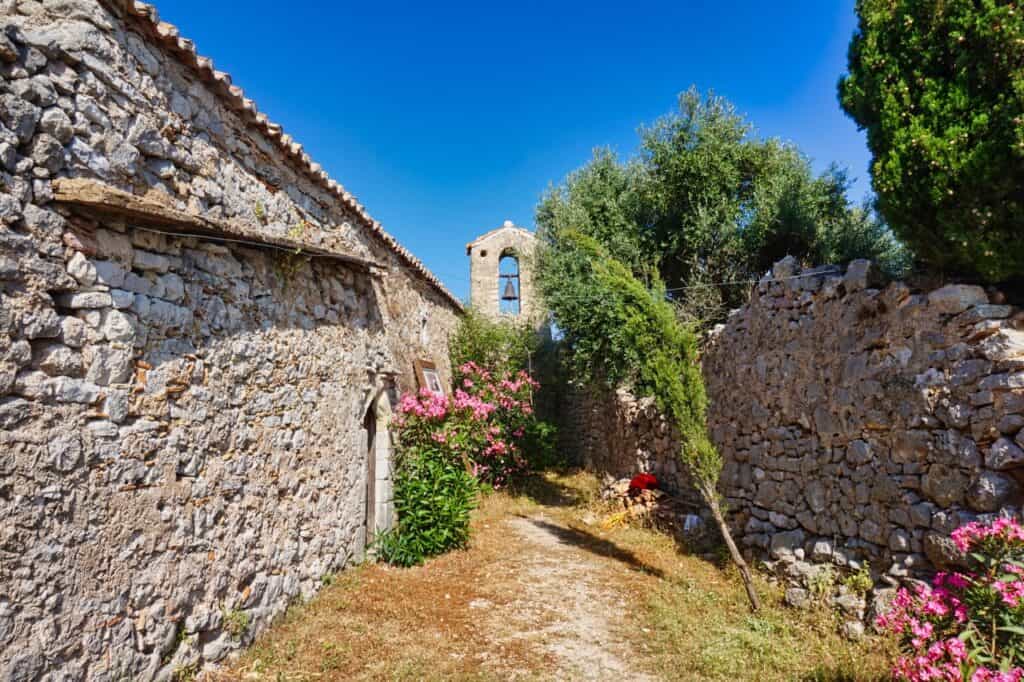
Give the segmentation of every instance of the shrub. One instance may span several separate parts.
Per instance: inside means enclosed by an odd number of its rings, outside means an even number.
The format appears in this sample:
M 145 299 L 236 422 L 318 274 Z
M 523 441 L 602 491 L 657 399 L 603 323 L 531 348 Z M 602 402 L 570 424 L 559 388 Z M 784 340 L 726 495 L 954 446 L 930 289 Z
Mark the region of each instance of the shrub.
M 1000 281 L 1024 274 L 1024 244 L 1018 239 L 1024 215 L 1024 15 L 1018 2 L 1003 0 L 858 0 L 859 28 L 849 47 L 849 74 L 839 82 L 841 106 L 866 132 L 873 159 L 871 173 L 880 211 L 898 235 L 920 259 L 935 268 Z
M 480 482 L 495 488 L 503 486 L 530 469 L 531 462 L 524 449 L 536 447 L 539 457 L 548 457 L 553 447 L 553 428 L 536 420 L 532 408 L 532 395 L 539 385 L 524 372 L 496 375 L 471 361 L 456 369 L 456 389 L 451 397 L 424 390 L 417 394 L 404 394 L 399 403 L 399 414 L 391 421 L 397 432 L 398 448 L 394 477 L 397 526 L 393 531 L 383 534 L 378 543 L 381 558 L 402 566 L 420 564 L 425 558 L 464 546 L 469 539 L 469 518 Z
M 539 420 L 532 420 L 526 424 L 521 442 L 521 447 L 531 471 L 537 471 L 552 467 L 564 466 L 565 461 L 559 452 L 557 446 L 557 428 L 551 423 Z
M 506 319 L 493 320 L 471 308 L 462 316 L 450 342 L 450 358 L 453 367 L 461 367 L 469 361 L 486 368 L 497 375 L 508 374 L 529 368 L 531 357 L 537 352 L 540 345 L 540 337 L 537 331 L 526 322 Z
M 831 566 L 823 565 L 809 578 L 808 586 L 811 597 L 818 602 L 824 602 L 831 596 L 836 584 L 836 572 Z
M 973 682 L 1019 682 L 1024 676 L 1024 590 L 1024 529 L 1014 520 L 1000 518 L 989 524 L 970 523 L 954 531 L 951 536 L 958 548 L 970 558 L 972 569 L 961 572 L 935 574 L 931 587 L 921 585 L 912 591 L 903 589 L 898 592 L 890 611 L 877 618 L 878 627 L 899 636 L 904 655 L 896 663 L 893 672 L 894 678 L 913 681 L 969 679 Z
M 459 462 L 453 459 L 447 449 L 437 445 L 420 444 L 403 448 L 396 459 L 394 474 L 394 490 L 395 508 L 399 520 L 396 528 L 382 534 L 378 540 L 378 550 L 382 559 L 398 566 L 418 565 L 428 558 L 466 545 L 470 535 L 470 514 L 475 505 L 477 486 L 473 478 Z
M 242 638 L 249 628 L 250 622 L 249 614 L 244 611 L 235 609 L 230 609 L 223 612 L 224 629 L 230 634 L 232 638 L 237 640 Z
M 874 587 L 874 581 L 872 577 L 869 563 L 865 562 L 856 572 L 849 575 L 843 580 L 842 584 L 854 594 L 865 595 Z

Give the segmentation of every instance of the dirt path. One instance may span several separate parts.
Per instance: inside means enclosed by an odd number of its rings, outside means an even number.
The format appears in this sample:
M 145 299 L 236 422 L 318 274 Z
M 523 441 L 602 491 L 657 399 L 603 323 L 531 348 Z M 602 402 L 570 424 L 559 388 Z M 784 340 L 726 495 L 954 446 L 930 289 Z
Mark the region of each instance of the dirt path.
M 286 619 L 258 640 L 220 679 L 274 680 L 427 679 L 560 680 L 653 679 L 637 668 L 646 660 L 637 633 L 642 589 L 656 579 L 657 570 L 644 566 L 632 553 L 578 526 L 579 499 L 573 490 L 552 484 L 538 499 L 492 495 L 475 516 L 471 549 L 441 556 L 420 567 L 402 570 L 378 563 L 343 573 L 312 601 L 290 611 Z
M 781 594 L 762 582 L 765 610 L 756 616 L 750 614 L 741 583 L 719 566 L 682 552 L 670 537 L 641 527 L 599 523 L 613 512 L 597 495 L 597 479 L 579 473 L 543 475 L 521 494 L 500 492 L 485 496 L 474 516 L 470 548 L 448 553 L 409 570 L 374 563 L 323 578 L 328 585 L 309 602 L 295 605 L 281 621 L 260 636 L 240 657 L 209 678 L 220 681 L 250 680 L 284 682 L 336 680 L 518 680 L 698 680 L 706 682 L 886 679 L 889 656 L 874 639 L 855 644 L 839 639 L 831 613 L 797 612 L 780 606 Z
M 621 578 L 607 560 L 580 546 L 576 532 L 543 515 L 518 517 L 503 522 L 509 534 L 509 546 L 515 548 L 497 568 L 512 579 L 495 581 L 485 591 L 494 601 L 482 596 L 470 603 L 470 607 L 487 613 L 481 624 L 498 643 L 517 642 L 546 654 L 553 664 L 552 675 L 560 679 L 596 680 L 615 679 L 649 680 L 635 668 L 642 657 L 623 636 L 625 615 L 630 608 L 630 598 L 619 587 Z M 489 661 L 491 667 L 511 679 L 518 676 L 498 661 Z

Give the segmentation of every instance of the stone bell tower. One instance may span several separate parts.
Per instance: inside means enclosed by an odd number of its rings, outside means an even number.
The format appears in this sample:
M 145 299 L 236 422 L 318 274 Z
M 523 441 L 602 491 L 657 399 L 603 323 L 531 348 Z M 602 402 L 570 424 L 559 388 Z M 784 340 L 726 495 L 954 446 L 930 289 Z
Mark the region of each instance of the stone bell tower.
M 542 312 L 533 287 L 533 268 L 536 249 L 536 235 L 507 219 L 502 226 L 486 233 L 466 245 L 467 255 L 470 259 L 470 303 L 473 308 L 492 318 L 515 318 L 534 321 Z

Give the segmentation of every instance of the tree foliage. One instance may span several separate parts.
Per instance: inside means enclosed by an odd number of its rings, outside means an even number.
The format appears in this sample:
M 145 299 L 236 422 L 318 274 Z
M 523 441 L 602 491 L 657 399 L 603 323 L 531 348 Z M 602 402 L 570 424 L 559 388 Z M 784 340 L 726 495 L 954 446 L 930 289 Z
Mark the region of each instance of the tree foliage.
M 653 397 L 660 411 L 677 424 L 684 439 L 685 457 L 700 478 L 715 484 L 722 464 L 706 434 L 706 395 L 698 361 L 696 335 L 678 321 L 673 305 L 665 299 L 664 288 L 655 276 L 652 290 L 634 277 L 628 267 L 615 258 L 595 239 L 576 231 L 557 234 L 553 243 L 542 251 L 541 289 L 567 344 L 572 350 L 570 357 L 578 377 L 591 381 L 599 379 L 611 385 L 629 384 L 637 394 Z
M 872 179 L 881 213 L 921 260 L 937 269 L 999 281 L 1024 275 L 1024 243 L 1019 238 L 1024 222 L 1024 10 L 1016 0 L 858 0 L 859 28 L 849 47 L 849 73 L 839 83 L 840 101 L 845 111 L 866 131 L 873 157 Z
M 575 230 L 546 231 L 546 241 L 541 248 L 538 273 L 539 286 L 570 351 L 568 356 L 577 377 L 586 381 L 602 380 L 611 385 L 628 385 L 637 395 L 653 397 L 659 410 L 675 424 L 681 437 L 680 458 L 714 516 L 747 587 L 752 607 L 759 608 L 746 565 L 735 546 L 723 517 L 717 491 L 722 459 L 707 434 L 706 417 L 707 399 L 699 363 L 695 332 L 681 323 L 656 273 L 650 276 L 651 288 L 635 277 L 628 266 L 614 257 L 598 240 Z
M 841 262 L 867 256 L 897 274 L 905 264 L 904 251 L 869 207 L 852 206 L 846 195 L 849 184 L 846 174 L 835 167 L 816 177 L 808 160 L 793 145 L 753 137 L 752 128 L 726 99 L 691 90 L 679 96 L 679 109 L 641 130 L 641 154 L 622 162 L 609 150 L 597 150 L 590 162 L 545 194 L 536 213 L 540 233 L 573 230 L 593 237 L 643 281 L 657 274 L 670 290 L 686 288 L 678 297 L 686 302 L 686 309 L 694 319 L 716 321 L 728 309 L 743 302 L 748 288 L 742 285 L 719 286 L 718 282 L 738 282 L 756 277 L 785 255 L 793 255 L 808 263 Z
M 507 319 L 494 320 L 471 308 L 462 316 L 449 344 L 451 364 L 457 368 L 469 362 L 475 363 L 498 375 L 509 374 L 529 368 L 531 356 L 537 352 L 541 344 L 541 338 L 537 330 L 528 323 Z

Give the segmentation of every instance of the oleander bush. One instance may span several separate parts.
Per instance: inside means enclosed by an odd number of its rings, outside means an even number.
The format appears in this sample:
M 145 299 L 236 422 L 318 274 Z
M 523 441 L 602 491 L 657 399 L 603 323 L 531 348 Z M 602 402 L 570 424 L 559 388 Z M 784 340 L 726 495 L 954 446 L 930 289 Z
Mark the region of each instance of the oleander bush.
M 543 463 L 553 447 L 553 428 L 536 420 L 532 404 L 533 394 L 540 386 L 523 371 L 496 373 L 468 361 L 456 370 L 455 387 L 451 396 L 426 391 L 402 396 L 392 423 L 398 437 L 394 477 L 394 497 L 398 520 L 396 528 L 382 535 L 378 544 L 381 558 L 401 566 L 417 565 L 430 556 L 464 547 L 469 539 L 470 516 L 481 484 L 500 489 Z
M 384 561 L 401 566 L 420 565 L 426 558 L 467 546 L 470 534 L 470 514 L 476 505 L 477 483 L 469 472 L 457 461 L 453 460 L 446 448 L 436 444 L 423 443 L 403 448 L 396 459 L 393 476 L 395 508 L 399 521 L 396 529 L 383 533 L 378 542 L 379 555 Z
M 970 523 L 952 532 L 952 540 L 970 561 L 970 568 L 962 571 L 936 573 L 931 586 L 921 585 L 914 590 L 901 589 L 893 601 L 892 608 L 877 618 L 878 628 L 898 636 L 903 653 L 893 668 L 893 678 L 912 682 L 969 680 L 973 682 L 1020 682 L 1024 675 L 1024 527 L 1009 518 L 1000 518 L 990 523 Z

